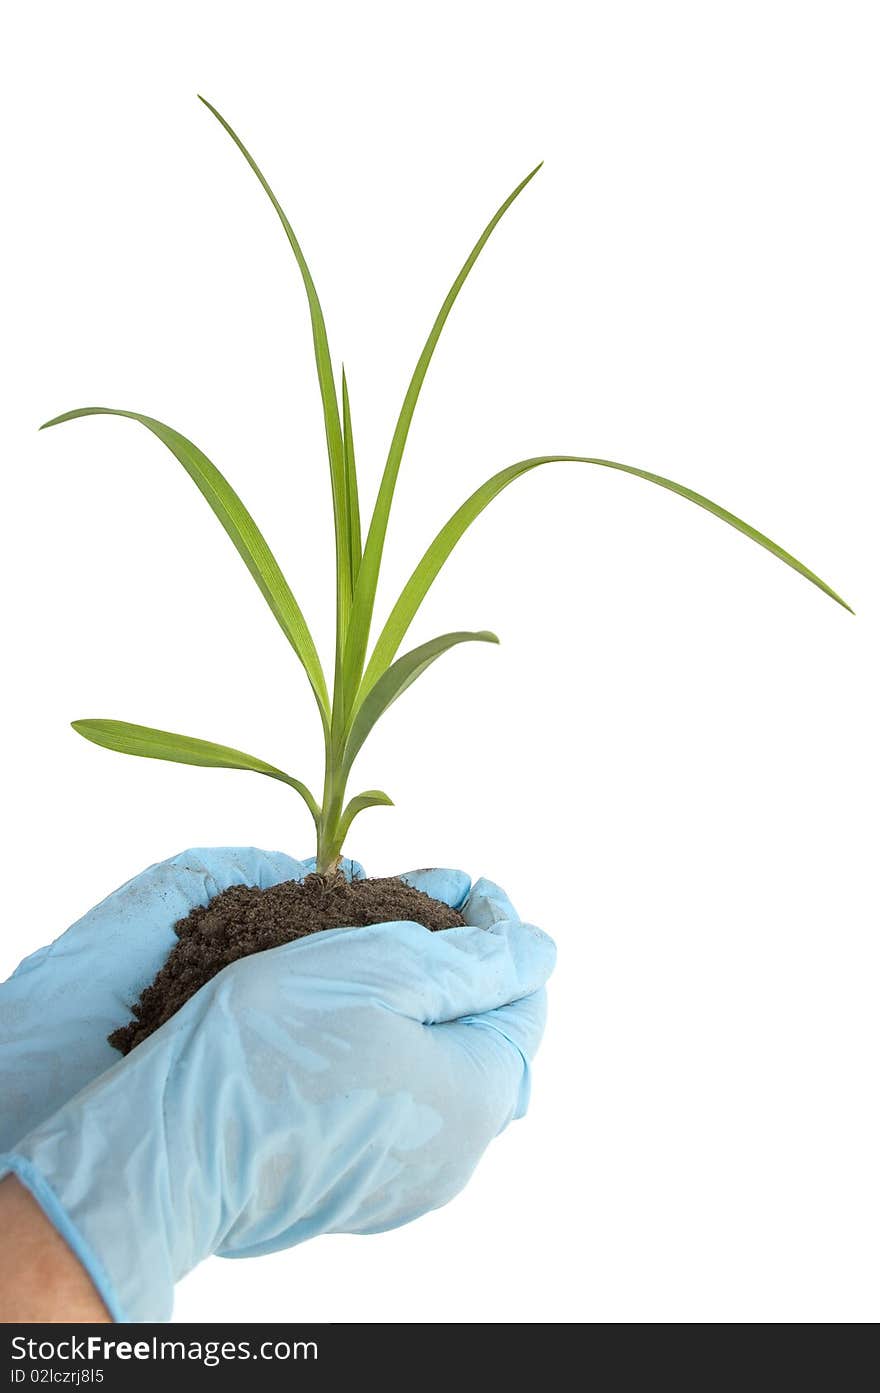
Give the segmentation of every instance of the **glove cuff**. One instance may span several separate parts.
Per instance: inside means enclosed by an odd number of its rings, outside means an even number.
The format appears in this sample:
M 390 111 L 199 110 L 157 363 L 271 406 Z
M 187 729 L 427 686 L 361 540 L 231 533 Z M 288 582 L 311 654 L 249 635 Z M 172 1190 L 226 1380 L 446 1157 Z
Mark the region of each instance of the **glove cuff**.
M 12 1153 L 0 1154 L 0 1180 L 11 1174 L 15 1176 L 39 1206 L 44 1214 L 85 1270 L 114 1322 L 125 1323 L 129 1318 L 121 1307 L 102 1263 L 66 1210 L 42 1172 L 26 1157 Z

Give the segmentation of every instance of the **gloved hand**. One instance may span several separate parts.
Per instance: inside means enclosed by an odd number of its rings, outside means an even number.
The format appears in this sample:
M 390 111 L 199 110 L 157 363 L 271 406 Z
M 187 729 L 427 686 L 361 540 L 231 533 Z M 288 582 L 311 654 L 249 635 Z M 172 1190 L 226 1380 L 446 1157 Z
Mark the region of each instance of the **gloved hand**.
M 489 1141 L 528 1104 L 529 1061 L 539 1043 L 545 1016 L 544 986 L 556 953 L 546 934 L 521 923 L 500 889 L 457 872 L 418 872 L 405 879 L 463 909 L 469 926 L 433 933 L 408 921 L 323 932 L 230 965 L 123 1060 L 102 1039 L 160 965 L 173 941 L 172 922 L 228 885 L 244 880 L 263 885 L 306 873 L 310 864 L 248 850 L 185 853 L 129 882 L 49 948 L 28 959 L 0 991 L 0 1072 L 19 1077 L 4 1137 L 17 1139 L 0 1165 L 18 1175 L 86 1267 L 114 1319 L 167 1319 L 175 1281 L 211 1252 L 231 1257 L 271 1252 L 324 1232 L 371 1232 L 394 1227 L 446 1202 L 463 1186 Z M 24 1094 L 40 1080 L 31 1118 Z
M 89 1082 L 121 1058 L 107 1042 L 109 1032 L 127 1020 L 131 1006 L 162 965 L 176 941 L 172 926 L 197 905 L 202 905 L 231 885 L 244 883 L 265 888 L 314 870 L 314 862 L 299 862 L 286 855 L 249 848 L 191 849 L 150 867 L 117 889 L 53 942 L 27 957 L 0 989 L 0 1152 L 6 1151 Z M 356 863 L 343 862 L 347 876 L 361 879 L 364 870 Z

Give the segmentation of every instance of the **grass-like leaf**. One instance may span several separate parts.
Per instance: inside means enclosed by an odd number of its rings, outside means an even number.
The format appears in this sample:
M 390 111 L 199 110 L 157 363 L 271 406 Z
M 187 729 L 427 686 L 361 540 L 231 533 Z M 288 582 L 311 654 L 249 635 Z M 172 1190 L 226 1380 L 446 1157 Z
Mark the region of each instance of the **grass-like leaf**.
M 345 495 L 352 582 L 356 583 L 361 561 L 361 532 L 359 494 L 347 380 L 344 366 L 342 372 L 343 438 L 345 469 Z
M 541 168 L 540 163 L 518 185 L 495 213 L 481 234 L 454 281 L 435 320 L 412 376 L 400 411 L 371 519 L 354 597 L 350 628 L 346 644 L 344 667 L 346 687 L 352 698 L 360 680 L 367 649 L 381 562 L 395 487 L 409 431 L 419 396 L 433 353 L 458 294 L 492 233 L 506 212 Z
M 343 843 L 353 820 L 357 814 L 371 807 L 380 806 L 393 806 L 393 800 L 381 790 L 369 790 L 356 796 L 349 801 L 342 814 L 339 823 L 339 834 L 340 844 Z
M 86 719 L 72 722 L 73 729 L 93 743 L 120 753 L 190 765 L 242 770 L 260 773 L 285 783 L 296 790 L 305 801 L 316 824 L 320 816 L 320 809 L 315 798 L 305 784 L 274 766 L 234 748 L 150 727 L 109 719 Z
M 210 103 L 201 98 L 243 155 L 273 205 L 293 252 L 307 295 L 330 467 L 336 554 L 336 639 L 332 703 L 310 631 L 284 577 L 255 522 L 225 478 L 191 441 L 157 420 L 131 412 L 87 407 L 55 418 L 49 425 L 91 414 L 123 415 L 142 423 L 168 447 L 191 476 L 231 538 L 307 672 L 321 713 L 325 751 L 324 785 L 320 804 L 305 785 L 273 766 L 230 747 L 118 721 L 77 721 L 73 728 L 93 742 L 121 752 L 189 764 L 251 770 L 285 782 L 302 795 L 316 823 L 318 872 L 327 874 L 339 864 L 344 839 L 355 816 L 366 808 L 392 803 L 381 790 L 369 790 L 345 802 L 346 788 L 354 761 L 377 721 L 400 695 L 443 653 L 464 642 L 498 642 L 490 631 L 447 633 L 397 657 L 399 648 L 431 585 L 463 534 L 491 501 L 516 479 L 544 463 L 569 461 L 620 471 L 662 487 L 708 511 L 771 553 L 845 608 L 850 608 L 830 586 L 789 552 L 731 512 L 697 492 L 658 474 L 603 458 L 566 454 L 531 457 L 501 470 L 480 486 L 441 528 L 412 573 L 379 634 L 368 662 L 367 654 L 381 564 L 395 488 L 416 405 L 438 340 L 460 290 L 497 224 L 540 167 L 522 181 L 489 221 L 451 286 L 416 364 L 397 421 L 364 541 L 347 378 L 342 368 L 340 409 L 324 318 L 312 277 L 290 222 L 258 166 L 231 126 Z
M 415 648 L 393 663 L 378 679 L 358 707 L 346 740 L 343 764 L 346 771 L 350 769 L 357 754 L 374 725 L 394 701 L 438 658 L 451 648 L 465 642 L 499 642 L 496 635 L 488 631 L 459 631 L 442 635 Z
M 660 475 L 610 460 L 569 455 L 535 457 L 518 462 L 498 472 L 477 489 L 453 515 L 433 540 L 407 582 L 379 636 L 363 679 L 359 702 L 363 700 L 392 661 L 412 621 L 435 578 L 464 532 L 494 498 L 516 479 L 542 464 L 554 462 L 571 462 L 592 464 L 633 475 L 673 492 L 716 516 L 774 555 L 849 611 L 850 606 L 822 579 L 790 553 L 739 517 L 697 492 Z
M 303 664 L 317 701 L 325 727 L 329 723 L 330 708 L 326 682 L 314 642 L 305 619 L 275 558 L 256 523 L 235 491 L 220 472 L 196 445 L 179 432 L 155 419 L 135 412 L 97 407 L 89 407 L 66 412 L 45 423 L 41 430 L 81 417 L 101 414 L 130 418 L 142 424 L 164 443 L 184 468 L 209 504 L 241 556 L 280 626 Z
M 233 128 L 207 99 L 200 96 L 200 100 L 214 116 L 231 138 L 256 176 L 275 210 L 294 254 L 306 292 L 310 311 L 316 367 L 322 404 L 330 468 L 337 557 L 337 620 L 343 639 L 347 629 L 353 589 L 350 552 L 347 534 L 348 516 L 346 505 L 346 472 L 341 422 L 325 321 L 313 279 L 298 240 L 282 207 L 261 170 Z

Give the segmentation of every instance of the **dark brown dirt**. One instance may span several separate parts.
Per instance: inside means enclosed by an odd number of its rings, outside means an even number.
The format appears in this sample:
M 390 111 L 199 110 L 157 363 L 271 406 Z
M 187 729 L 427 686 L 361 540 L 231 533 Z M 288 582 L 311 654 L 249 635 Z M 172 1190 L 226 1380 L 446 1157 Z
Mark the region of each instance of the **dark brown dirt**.
M 288 881 L 265 890 L 244 885 L 233 886 L 220 893 L 205 907 L 197 907 L 174 925 L 178 940 L 151 985 L 147 986 L 132 1009 L 133 1020 L 109 1034 L 109 1043 L 126 1055 L 184 1005 L 187 1000 L 224 967 L 242 957 L 287 943 L 319 930 L 345 926 L 357 927 L 396 920 L 411 920 L 435 931 L 464 924 L 461 914 L 395 877 L 370 879 L 349 883 L 340 875 L 327 879 L 311 874 L 303 882 Z

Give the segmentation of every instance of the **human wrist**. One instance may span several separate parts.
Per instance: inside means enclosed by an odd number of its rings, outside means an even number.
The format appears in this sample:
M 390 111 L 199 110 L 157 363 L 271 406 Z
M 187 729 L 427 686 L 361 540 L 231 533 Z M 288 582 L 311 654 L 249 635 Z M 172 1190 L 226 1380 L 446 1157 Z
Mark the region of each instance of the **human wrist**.
M 3 1234 L 4 1263 L 0 1269 L 0 1319 L 3 1323 L 110 1322 L 111 1316 L 88 1270 L 47 1215 L 37 1198 L 16 1174 L 9 1172 L 0 1181 L 0 1230 Z
M 174 1282 L 179 1274 L 172 1239 L 179 1234 L 169 1193 L 156 1177 L 167 1172 L 155 1153 L 165 1145 L 160 1078 L 151 1076 L 143 1056 L 112 1068 L 34 1129 L 0 1160 L 0 1174 L 10 1170 L 25 1187 L 87 1272 L 115 1322 L 168 1320 L 172 1307 Z

